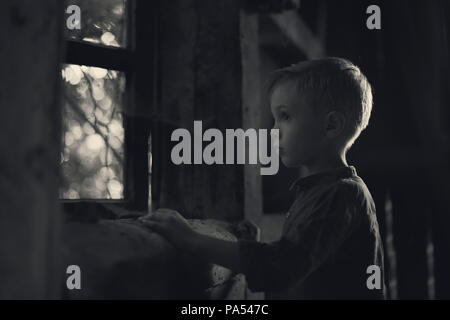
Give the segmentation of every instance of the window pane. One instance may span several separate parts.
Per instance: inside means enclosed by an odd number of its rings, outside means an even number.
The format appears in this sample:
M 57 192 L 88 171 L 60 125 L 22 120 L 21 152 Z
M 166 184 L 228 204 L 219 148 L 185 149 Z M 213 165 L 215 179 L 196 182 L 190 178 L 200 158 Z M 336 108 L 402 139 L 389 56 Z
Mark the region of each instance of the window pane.
M 108 46 L 122 47 L 126 46 L 127 21 L 126 6 L 126 0 L 66 0 L 66 8 L 72 5 L 77 5 L 80 9 L 80 28 L 69 29 L 69 27 L 66 22 L 66 38 L 96 43 Z M 72 28 L 74 20 L 70 18 L 75 11 L 69 11 L 65 16 Z
M 125 76 L 122 72 L 93 67 L 74 65 L 62 65 L 62 72 L 64 97 L 63 102 L 63 144 L 61 158 L 61 175 L 60 198 L 67 199 L 123 199 L 123 184 L 124 132 L 122 116 L 123 94 L 125 90 Z

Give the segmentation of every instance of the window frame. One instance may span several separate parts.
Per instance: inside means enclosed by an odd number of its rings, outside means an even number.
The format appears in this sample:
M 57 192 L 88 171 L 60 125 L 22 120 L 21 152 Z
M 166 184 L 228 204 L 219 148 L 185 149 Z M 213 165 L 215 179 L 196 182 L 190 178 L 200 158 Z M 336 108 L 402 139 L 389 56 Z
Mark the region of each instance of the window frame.
M 148 142 L 153 122 L 152 111 L 156 102 L 157 83 L 156 82 L 157 63 L 158 6 L 157 1 L 133 0 L 126 0 L 127 27 L 127 47 L 109 47 L 88 42 L 66 39 L 66 53 L 60 64 L 74 64 L 98 67 L 125 72 L 126 84 L 123 109 L 124 146 L 123 181 L 124 192 L 123 199 L 59 199 L 66 213 L 75 220 L 95 220 L 99 218 L 105 218 L 109 219 L 120 218 L 110 208 L 123 208 L 144 213 L 148 211 L 149 183 L 149 168 L 148 157 L 149 149 Z M 141 91 L 138 87 L 147 87 L 146 93 Z M 149 81 L 148 74 L 153 75 Z M 150 85 L 151 90 L 147 90 Z

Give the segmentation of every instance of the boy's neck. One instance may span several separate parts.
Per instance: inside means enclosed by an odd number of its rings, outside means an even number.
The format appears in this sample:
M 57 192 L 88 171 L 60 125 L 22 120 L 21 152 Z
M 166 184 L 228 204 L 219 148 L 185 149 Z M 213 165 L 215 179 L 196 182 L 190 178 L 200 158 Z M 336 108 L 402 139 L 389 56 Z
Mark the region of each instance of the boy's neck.
M 340 156 L 329 158 L 320 159 L 313 164 L 303 166 L 304 170 L 305 176 L 307 176 L 315 174 L 322 172 L 329 171 L 340 167 L 347 166 L 348 166 L 345 155 L 340 155 Z

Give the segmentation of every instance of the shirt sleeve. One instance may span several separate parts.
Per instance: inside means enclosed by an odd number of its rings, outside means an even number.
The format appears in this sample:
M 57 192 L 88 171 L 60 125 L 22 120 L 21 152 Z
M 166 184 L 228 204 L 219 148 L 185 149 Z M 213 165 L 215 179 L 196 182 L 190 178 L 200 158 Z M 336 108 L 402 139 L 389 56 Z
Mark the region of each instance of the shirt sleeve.
M 337 251 L 344 241 L 348 237 L 356 222 L 356 196 L 354 189 L 343 186 L 335 186 L 314 208 L 309 219 L 294 226 L 295 233 L 291 238 L 283 237 L 278 241 L 267 244 L 254 241 L 244 240 L 239 240 L 239 254 L 242 270 L 246 277 L 249 288 L 254 291 L 264 291 L 275 292 L 286 289 L 291 284 L 301 282 L 310 274 L 318 268 Z

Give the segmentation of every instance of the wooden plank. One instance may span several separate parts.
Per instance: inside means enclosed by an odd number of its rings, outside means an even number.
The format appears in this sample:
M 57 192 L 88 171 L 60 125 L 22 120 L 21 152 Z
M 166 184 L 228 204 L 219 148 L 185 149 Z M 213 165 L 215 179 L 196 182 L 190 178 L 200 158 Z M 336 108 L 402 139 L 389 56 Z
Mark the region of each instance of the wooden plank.
M 251 128 L 261 128 L 261 92 L 262 88 L 261 84 L 260 67 L 258 27 L 258 15 L 241 12 L 240 18 L 240 22 L 242 61 L 242 100 L 243 126 L 244 130 Z M 262 202 L 262 178 L 260 172 L 260 165 L 255 165 L 245 164 L 244 169 L 245 193 L 245 217 L 259 226 L 261 224 L 263 211 Z

